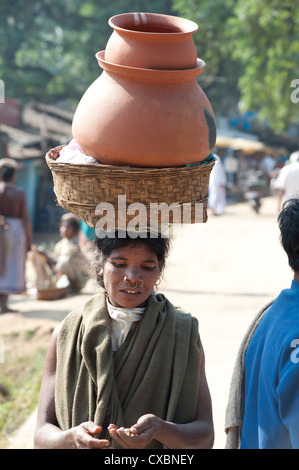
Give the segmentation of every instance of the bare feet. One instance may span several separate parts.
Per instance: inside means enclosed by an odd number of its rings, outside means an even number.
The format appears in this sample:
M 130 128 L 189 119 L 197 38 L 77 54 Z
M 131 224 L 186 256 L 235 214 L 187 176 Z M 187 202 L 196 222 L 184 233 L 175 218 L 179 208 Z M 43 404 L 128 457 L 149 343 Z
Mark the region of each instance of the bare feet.
M 1 308 L 0 311 L 1 314 L 10 313 L 18 313 L 18 310 L 7 308 L 9 307 L 5 306 Z
M 12 309 L 11 309 L 7 306 L 8 300 L 8 295 L 6 294 L 0 294 L 0 313 L 16 313 L 19 311 Z

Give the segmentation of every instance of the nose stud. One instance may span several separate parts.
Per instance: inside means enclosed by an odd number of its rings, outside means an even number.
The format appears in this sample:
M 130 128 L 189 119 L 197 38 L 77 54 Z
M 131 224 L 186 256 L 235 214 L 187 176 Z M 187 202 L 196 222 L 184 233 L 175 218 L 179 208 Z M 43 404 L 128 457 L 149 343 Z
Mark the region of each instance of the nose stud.
M 138 287 L 142 287 L 144 283 L 142 279 L 138 281 L 137 280 L 133 286 L 130 281 L 127 277 L 126 275 L 124 278 L 124 282 L 127 283 L 131 290 L 132 289 L 136 289 Z

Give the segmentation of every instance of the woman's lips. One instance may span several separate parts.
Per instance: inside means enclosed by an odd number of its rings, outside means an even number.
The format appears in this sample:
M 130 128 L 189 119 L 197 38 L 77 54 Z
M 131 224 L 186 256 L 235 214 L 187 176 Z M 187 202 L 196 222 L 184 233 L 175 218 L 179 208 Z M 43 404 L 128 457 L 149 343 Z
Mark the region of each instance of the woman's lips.
M 140 294 L 140 292 L 132 289 L 125 289 L 121 290 L 121 292 L 126 294 L 133 295 Z

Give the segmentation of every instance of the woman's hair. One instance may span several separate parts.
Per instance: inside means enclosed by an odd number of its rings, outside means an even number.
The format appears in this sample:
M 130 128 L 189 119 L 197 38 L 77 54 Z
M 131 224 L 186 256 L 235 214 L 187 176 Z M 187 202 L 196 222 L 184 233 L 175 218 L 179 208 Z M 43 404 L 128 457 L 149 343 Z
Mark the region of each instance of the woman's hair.
M 71 227 L 75 234 L 78 234 L 80 229 L 80 223 L 74 218 L 68 218 L 70 219 L 62 220 L 61 222 L 61 226 L 62 224 Z
M 113 250 L 127 246 L 137 246 L 143 244 L 156 253 L 159 265 L 160 273 L 162 274 L 169 251 L 170 247 L 170 243 L 169 239 L 156 234 L 154 238 L 150 232 L 141 234 L 137 237 L 133 238 L 127 232 L 121 231 L 116 231 L 114 236 L 112 237 L 107 236 L 103 238 L 95 237 L 95 243 L 97 251 L 96 262 L 95 268 L 96 268 L 97 279 L 102 288 L 104 286 L 103 279 L 100 275 L 100 270 L 107 258 L 109 257 Z
M 299 271 L 299 199 L 290 199 L 284 203 L 282 210 L 278 217 L 278 221 L 281 234 L 280 239 L 283 247 L 288 257 L 289 264 L 293 271 Z
M 4 182 L 10 182 L 12 179 L 14 175 L 16 170 L 11 166 L 5 165 L 0 168 L 0 180 Z
M 71 213 L 67 212 L 68 213 L 63 214 L 60 221 L 60 227 L 63 226 L 67 226 L 71 228 L 75 234 L 78 234 L 80 230 L 80 218 L 75 215 Z

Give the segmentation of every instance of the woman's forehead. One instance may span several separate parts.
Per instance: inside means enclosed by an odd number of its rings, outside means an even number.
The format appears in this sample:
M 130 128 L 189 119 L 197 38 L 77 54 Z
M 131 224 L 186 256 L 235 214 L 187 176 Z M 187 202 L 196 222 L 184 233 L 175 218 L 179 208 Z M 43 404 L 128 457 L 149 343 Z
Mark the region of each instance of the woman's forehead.
M 157 260 L 157 255 L 155 251 L 144 243 L 140 243 L 136 244 L 133 242 L 128 245 L 121 247 L 116 248 L 111 252 L 109 258 L 113 259 L 117 258 L 128 259 L 132 257 L 139 257 L 148 260 L 153 260 L 153 261 Z

